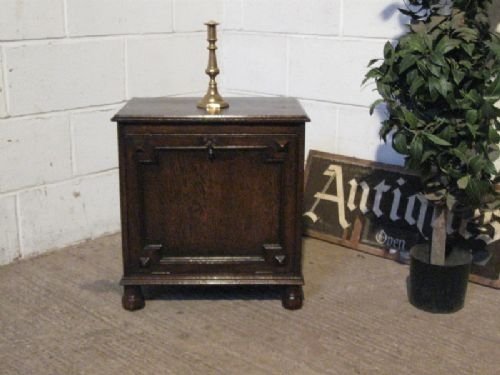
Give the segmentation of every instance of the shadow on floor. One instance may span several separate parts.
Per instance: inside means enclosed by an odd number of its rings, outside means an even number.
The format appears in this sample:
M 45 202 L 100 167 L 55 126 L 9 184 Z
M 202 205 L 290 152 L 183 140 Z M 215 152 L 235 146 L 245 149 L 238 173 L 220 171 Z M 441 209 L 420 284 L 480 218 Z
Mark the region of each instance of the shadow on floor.
M 144 297 L 147 299 L 162 300 L 272 300 L 281 298 L 281 294 L 282 288 L 275 287 L 253 286 L 165 286 L 148 286 L 143 288 Z
M 281 298 L 283 288 L 276 286 L 246 286 L 240 285 L 236 286 L 232 285 L 226 286 L 188 286 L 181 285 L 177 286 L 142 286 L 144 297 L 148 300 L 272 300 Z M 118 281 L 106 279 L 101 279 L 88 283 L 82 284 L 81 289 L 100 294 L 112 292 L 121 295 L 123 290 Z

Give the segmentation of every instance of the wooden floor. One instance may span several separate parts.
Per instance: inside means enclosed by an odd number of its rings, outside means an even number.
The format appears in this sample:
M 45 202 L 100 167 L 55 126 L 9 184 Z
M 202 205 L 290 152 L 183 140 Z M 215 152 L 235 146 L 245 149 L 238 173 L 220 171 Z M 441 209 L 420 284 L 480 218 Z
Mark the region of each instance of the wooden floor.
M 0 268 L 0 375 L 85 374 L 332 374 L 407 374 L 500 375 L 500 291 L 470 284 L 465 309 L 452 315 L 434 315 L 417 310 L 407 302 L 405 281 L 408 271 L 406 266 L 311 239 L 305 241 L 304 271 L 306 280 L 304 309 L 293 312 L 282 309 L 278 292 L 264 289 L 185 289 L 151 290 L 145 309 L 133 313 L 122 310 L 120 303 L 121 289 L 117 284 L 121 274 L 120 238 L 115 235 Z

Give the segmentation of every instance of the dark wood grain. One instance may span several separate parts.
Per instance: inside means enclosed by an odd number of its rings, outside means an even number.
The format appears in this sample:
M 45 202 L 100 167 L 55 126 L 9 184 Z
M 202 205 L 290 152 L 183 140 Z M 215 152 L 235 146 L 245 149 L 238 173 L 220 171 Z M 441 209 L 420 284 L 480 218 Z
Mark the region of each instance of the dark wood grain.
M 304 145 L 304 123 L 309 120 L 296 100 L 288 98 L 248 98 L 231 101 L 232 110 L 218 116 L 216 121 L 196 108 L 194 98 L 133 99 L 113 119 L 119 123 L 120 176 L 124 275 L 121 284 L 131 288 L 125 289 L 124 306 L 135 307 L 140 297 L 137 287 L 141 285 L 205 285 L 242 284 L 281 285 L 284 289 L 283 306 L 293 309 L 299 308 L 300 287 L 303 283 L 302 271 L 301 228 Z

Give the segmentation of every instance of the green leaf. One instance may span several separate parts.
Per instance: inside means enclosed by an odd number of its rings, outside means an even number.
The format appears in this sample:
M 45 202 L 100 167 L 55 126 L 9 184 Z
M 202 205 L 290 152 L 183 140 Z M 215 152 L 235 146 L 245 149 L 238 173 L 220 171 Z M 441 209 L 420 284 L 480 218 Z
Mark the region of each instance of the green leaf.
M 379 81 L 376 82 L 377 90 L 379 93 L 383 98 L 387 98 L 391 97 L 391 90 L 390 86 Z
M 464 97 L 475 105 L 480 105 L 483 99 L 481 95 L 480 96 L 476 89 L 472 89 L 464 95 Z
M 384 140 L 385 143 L 387 140 L 387 136 L 391 131 L 393 127 L 391 123 L 387 118 L 386 120 L 382 121 L 382 125 L 380 129 L 379 134 L 380 138 Z
M 500 73 L 498 73 L 494 81 L 490 84 L 488 86 L 486 89 L 486 94 L 487 98 L 491 98 L 495 99 L 500 98 Z
M 446 44 L 442 47 L 442 51 L 441 51 L 443 55 L 457 48 L 462 42 L 458 40 L 457 40 L 449 39 Z
M 430 70 L 428 66 L 432 64 L 426 60 L 423 60 L 421 59 L 417 61 L 417 67 L 423 77 L 426 77 L 429 73 Z
M 481 105 L 481 109 L 482 117 L 491 119 L 496 117 L 499 116 L 499 109 L 495 107 L 493 103 L 485 100 Z
M 467 111 L 466 112 L 466 121 L 467 123 L 472 125 L 476 123 L 478 119 L 478 111 L 476 110 L 469 110 Z
M 413 129 L 417 128 L 418 124 L 418 118 L 410 111 L 404 108 L 402 108 L 404 117 L 406 122 L 408 123 L 411 129 Z
M 471 136 L 472 134 L 473 139 L 475 139 L 477 135 L 479 127 L 480 126 L 476 125 L 467 124 L 467 128 L 469 129 Z
M 363 81 L 362 80 L 362 85 L 364 85 L 369 79 L 378 78 L 382 76 L 382 74 L 379 68 L 373 68 L 367 72 Z
M 427 150 L 426 152 L 425 150 L 422 156 L 421 163 L 423 163 L 433 156 L 437 155 L 435 154 L 437 153 L 433 150 Z
M 410 144 L 410 155 L 412 159 L 413 163 L 420 163 L 422 158 L 423 152 L 423 143 L 420 137 L 419 138 L 418 136 L 414 138 Z
M 463 163 L 467 163 L 468 161 L 468 159 L 465 153 L 463 152 L 458 148 L 454 148 L 450 150 L 450 153 L 455 156 Z
M 420 76 L 418 76 L 411 84 L 409 92 L 411 96 L 414 96 L 415 94 L 418 90 L 420 88 L 425 84 L 425 80 Z
M 378 99 L 372 103 L 369 110 L 370 115 L 372 115 L 376 107 L 381 104 L 384 103 L 384 99 Z
M 443 130 L 435 134 L 436 135 L 440 138 L 445 140 L 449 142 L 452 139 L 457 135 L 456 131 L 454 128 L 450 126 L 446 126 Z
M 484 167 L 486 163 L 486 160 L 480 155 L 476 155 L 469 160 L 469 164 L 468 166 L 470 171 L 472 175 L 475 175 L 479 173 Z
M 444 97 L 446 98 L 449 92 L 450 92 L 453 90 L 453 86 L 452 85 L 446 78 L 442 77 L 443 78 L 440 78 L 437 88 L 438 92 Z
M 429 77 L 428 82 L 427 81 L 428 85 L 429 92 L 431 95 L 434 91 L 436 93 L 440 92 L 438 90 L 439 81 L 437 78 L 433 77 Z
M 413 52 L 420 52 L 420 53 L 424 52 L 424 51 L 426 47 L 421 37 L 417 34 L 407 34 L 400 39 L 400 45 L 403 49 L 407 49 Z
M 428 67 L 429 70 L 434 76 L 439 78 L 443 73 L 442 72 L 442 67 L 432 64 L 428 65 Z
M 395 151 L 401 154 L 407 154 L 408 152 L 407 140 L 405 135 L 403 133 L 399 132 L 393 137 L 393 147 Z
M 465 73 L 462 71 L 457 69 L 453 69 L 451 70 L 453 77 L 453 78 L 456 84 L 458 85 L 462 81 L 465 76 Z
M 431 55 L 432 64 L 433 63 L 439 66 L 444 66 L 446 65 L 446 61 L 445 60 L 444 55 L 436 51 Z
M 476 47 L 472 44 L 465 44 L 465 43 L 460 47 L 471 57 L 472 57 L 474 53 L 474 48 Z
M 388 60 L 390 60 L 393 58 L 394 48 L 390 42 L 389 41 L 385 43 L 384 50 L 384 58 Z
M 495 165 L 490 160 L 486 160 L 485 165 L 483 168 L 484 172 L 490 175 L 494 175 L 498 173 L 497 172 Z
M 380 59 L 373 59 L 369 61 L 368 66 L 369 67 L 371 66 L 378 61 L 380 61 Z
M 407 72 L 405 82 L 409 85 L 410 85 L 420 76 L 418 68 L 413 68 Z
M 457 181 L 457 186 L 458 184 L 459 189 L 464 190 L 468 186 L 470 179 L 470 175 L 467 175 L 461 178 Z
M 450 39 L 449 37 L 445 35 L 446 36 L 442 37 L 436 46 L 436 51 L 440 54 L 444 55 L 449 52 L 458 47 L 462 42 L 458 40 L 454 39 Z
M 406 71 L 416 63 L 417 59 L 414 55 L 410 54 L 403 56 L 399 65 L 399 72 L 400 74 L 405 72 Z
M 495 162 L 500 156 L 500 150 L 499 145 L 495 143 L 495 144 L 490 145 L 488 149 L 488 157 L 491 162 Z
M 433 46 L 433 42 L 435 38 L 435 35 L 429 34 L 424 33 L 419 36 L 422 38 L 424 45 L 427 49 L 428 50 L 432 51 Z
M 435 144 L 443 146 L 451 146 L 451 144 L 447 141 L 441 138 L 429 133 L 425 132 L 423 132 L 424 136 L 428 139 Z
M 500 43 L 497 38 L 497 40 L 494 40 L 486 42 L 486 44 L 491 51 L 496 55 L 497 59 L 500 59 Z
M 457 29 L 457 35 L 462 39 L 467 42 L 472 42 L 478 39 L 479 34 L 478 30 L 467 27 L 462 27 Z
M 486 181 L 474 179 L 471 179 L 465 191 L 469 200 L 469 204 L 476 206 L 480 204 L 482 200 L 482 196 L 486 196 L 489 189 L 489 183 Z

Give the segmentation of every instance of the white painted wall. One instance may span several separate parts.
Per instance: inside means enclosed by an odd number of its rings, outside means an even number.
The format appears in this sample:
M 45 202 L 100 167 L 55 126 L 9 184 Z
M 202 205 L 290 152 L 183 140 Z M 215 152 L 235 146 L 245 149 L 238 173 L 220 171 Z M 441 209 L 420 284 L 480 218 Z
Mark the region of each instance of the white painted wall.
M 298 97 L 313 120 L 307 131 L 307 147 L 347 155 L 395 163 L 401 161 L 389 148 L 381 145 L 377 133 L 380 114 L 369 118 L 367 107 L 376 96 L 370 89 L 360 87 L 368 60 L 381 55 L 383 43 L 401 32 L 400 18 L 395 9 L 402 1 L 363 0 L 0 0 L 0 264 L 36 254 L 119 230 L 119 202 L 115 127 L 109 121 L 113 113 L 128 99 L 134 96 L 199 95 L 205 90 L 207 79 L 203 72 L 207 57 L 203 22 L 209 19 L 221 20 L 219 60 L 223 72 L 219 79 L 223 95 L 285 95 Z

